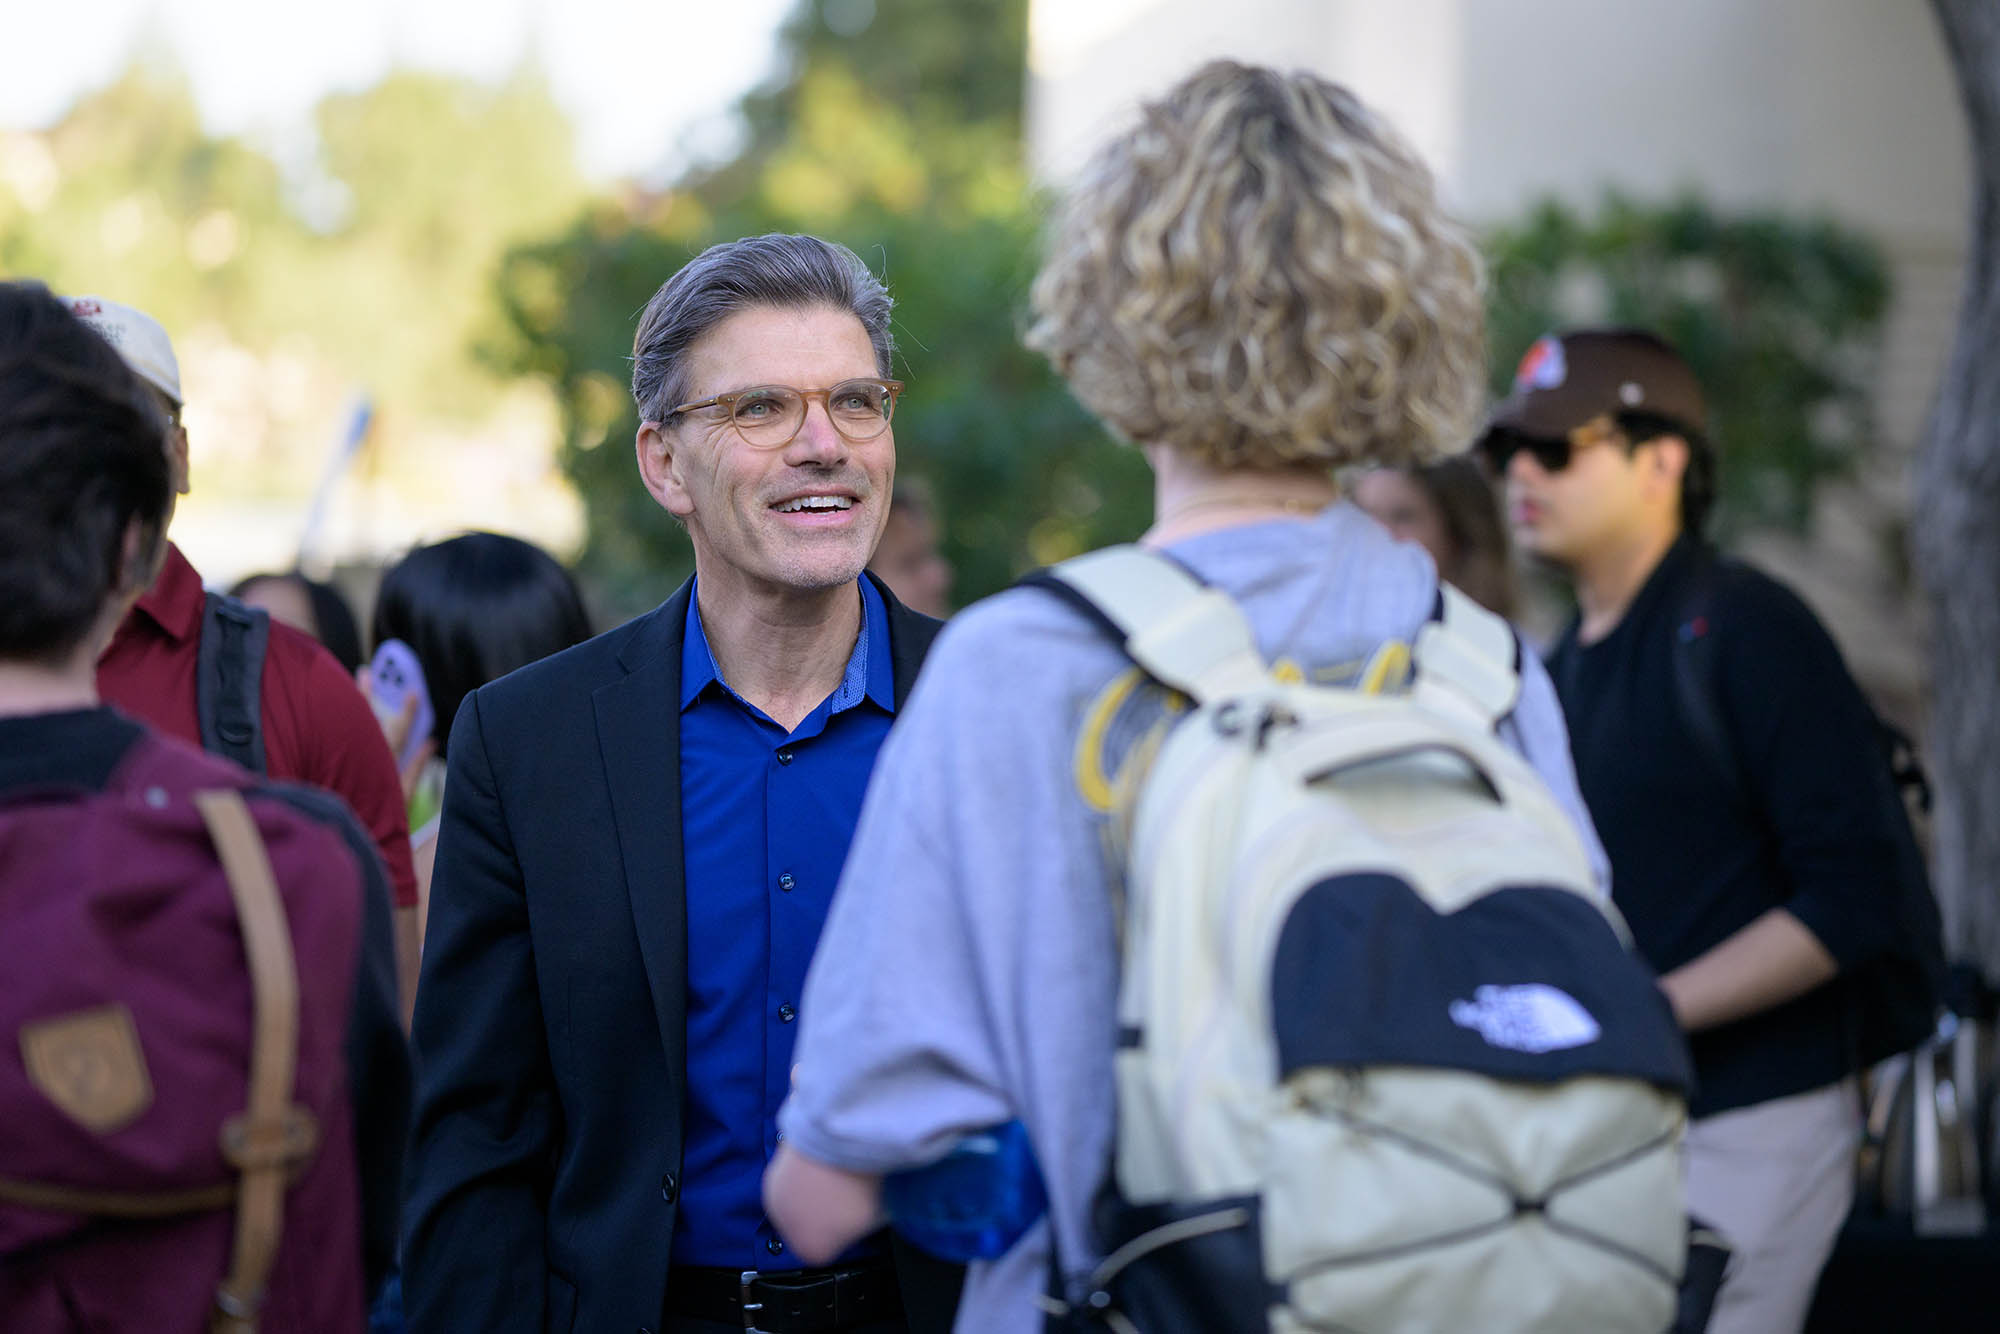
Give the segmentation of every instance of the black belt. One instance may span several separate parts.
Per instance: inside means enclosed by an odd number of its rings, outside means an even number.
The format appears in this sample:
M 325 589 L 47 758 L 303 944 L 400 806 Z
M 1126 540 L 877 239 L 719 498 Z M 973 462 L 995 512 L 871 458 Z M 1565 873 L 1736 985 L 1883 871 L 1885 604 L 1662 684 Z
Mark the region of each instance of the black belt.
M 764 1272 L 677 1265 L 669 1270 L 665 1306 L 668 1313 L 778 1334 L 817 1334 L 850 1326 L 897 1320 L 903 1313 L 893 1265 L 886 1262 L 872 1265 Z

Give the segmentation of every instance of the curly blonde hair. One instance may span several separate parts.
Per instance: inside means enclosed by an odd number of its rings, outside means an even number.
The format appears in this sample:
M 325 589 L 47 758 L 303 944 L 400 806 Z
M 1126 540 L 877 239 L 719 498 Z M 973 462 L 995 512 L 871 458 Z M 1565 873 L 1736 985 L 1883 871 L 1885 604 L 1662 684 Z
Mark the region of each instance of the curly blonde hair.
M 1480 260 L 1467 234 L 1440 211 L 1430 173 L 1384 122 L 1345 89 L 1317 77 L 1214 61 L 1143 112 L 1141 123 L 1095 155 L 1057 215 L 1034 291 L 1027 345 L 1045 354 L 1083 404 L 1127 440 L 1171 447 L 1211 466 L 1234 469 L 1424 461 L 1468 438 L 1483 404 L 1484 342 Z

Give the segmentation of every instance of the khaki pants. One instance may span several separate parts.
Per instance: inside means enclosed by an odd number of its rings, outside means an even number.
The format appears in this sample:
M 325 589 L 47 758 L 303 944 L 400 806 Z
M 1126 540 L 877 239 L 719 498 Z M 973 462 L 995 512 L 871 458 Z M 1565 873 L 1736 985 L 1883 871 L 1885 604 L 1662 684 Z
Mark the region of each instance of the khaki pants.
M 1725 1236 L 1735 1250 L 1709 1326 L 1709 1334 L 1797 1334 L 1805 1321 L 1820 1273 L 1852 1202 L 1856 1151 L 1861 1130 L 1858 1092 L 1850 1079 L 1825 1087 L 1692 1121 L 1685 1139 L 1689 1212 Z

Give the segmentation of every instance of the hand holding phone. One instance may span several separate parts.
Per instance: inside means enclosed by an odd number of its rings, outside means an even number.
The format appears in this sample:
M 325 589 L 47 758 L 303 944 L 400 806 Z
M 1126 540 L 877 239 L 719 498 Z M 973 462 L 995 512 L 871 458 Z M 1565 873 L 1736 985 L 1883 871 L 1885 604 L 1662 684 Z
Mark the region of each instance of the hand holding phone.
M 431 739 L 437 723 L 420 662 L 412 649 L 405 642 L 391 638 L 379 645 L 367 670 L 367 692 L 372 706 L 396 750 L 398 769 L 407 769 L 423 744 Z M 398 741 L 394 732 L 405 717 L 405 710 L 410 709 L 408 730 Z

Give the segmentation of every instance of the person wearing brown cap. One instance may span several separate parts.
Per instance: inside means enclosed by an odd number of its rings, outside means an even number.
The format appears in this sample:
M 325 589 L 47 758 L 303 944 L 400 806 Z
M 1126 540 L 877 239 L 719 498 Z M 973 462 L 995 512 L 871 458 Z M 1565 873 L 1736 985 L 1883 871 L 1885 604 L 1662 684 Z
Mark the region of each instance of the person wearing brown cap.
M 205 590 L 200 576 L 175 543 L 168 541 L 159 576 L 128 613 L 98 661 L 98 688 L 107 702 L 162 731 L 276 778 L 300 781 L 338 795 L 367 827 L 388 872 L 396 906 L 398 949 L 406 1011 L 414 981 L 416 884 L 400 778 L 379 727 L 348 672 L 310 636 Z M 170 474 L 176 496 L 189 492 L 188 434 L 181 422 L 182 392 L 178 362 L 165 329 L 144 311 L 99 296 L 68 297 L 68 309 L 115 348 L 167 415 Z M 231 661 L 243 663 L 258 707 L 235 721 L 227 717 Z M 240 631 L 251 648 L 234 655 L 223 646 L 231 631 Z M 261 665 L 252 651 L 262 637 Z
M 1512 395 L 1496 408 L 1480 444 L 1506 483 L 1510 520 L 1522 548 L 1572 577 L 1579 609 L 1548 661 L 1569 722 L 1578 780 L 1613 863 L 1613 895 L 1689 1037 L 1698 1079 L 1686 1149 L 1689 1210 L 1727 1235 L 1736 1255 L 1710 1327 L 1717 1334 L 1782 1334 L 1802 1328 L 1818 1275 L 1850 1204 L 1859 1121 L 1852 1071 L 1887 1052 L 1856 1050 L 1856 1017 L 1875 1000 L 1868 981 L 1897 936 L 1897 856 L 1874 717 L 1826 632 L 1798 597 L 1760 572 L 1718 556 L 1702 537 L 1717 487 L 1702 390 L 1690 366 L 1660 337 L 1635 329 L 1584 329 L 1538 339 L 1521 363 Z

